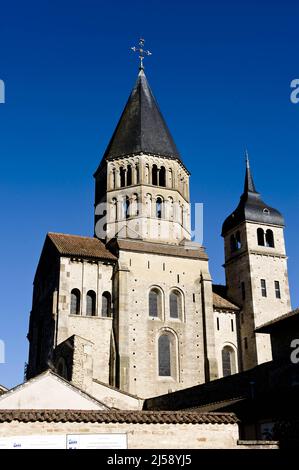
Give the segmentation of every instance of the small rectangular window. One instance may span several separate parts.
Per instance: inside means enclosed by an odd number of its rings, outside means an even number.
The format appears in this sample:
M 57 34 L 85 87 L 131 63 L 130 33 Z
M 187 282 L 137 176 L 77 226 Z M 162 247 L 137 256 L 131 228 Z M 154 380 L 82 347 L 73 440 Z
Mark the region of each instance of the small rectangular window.
M 219 321 L 219 317 L 217 317 L 217 328 L 218 332 L 220 328 Z
M 234 321 L 235 320 L 231 319 L 231 331 L 234 332 Z
M 181 282 L 180 281 L 180 278 L 178 274 L 177 276 L 177 283 Z
M 267 297 L 267 290 L 266 281 L 265 279 L 261 279 L 261 291 L 262 297 Z
M 148 269 L 150 269 L 150 262 L 148 260 Z
M 241 284 L 242 300 L 245 300 L 246 296 L 245 282 L 242 282 Z
M 275 294 L 277 299 L 281 299 L 281 296 L 280 285 L 279 281 L 275 281 Z
M 193 301 L 195 304 L 196 298 L 194 292 L 193 295 Z
M 244 338 L 244 343 L 245 349 L 248 349 L 248 344 L 247 337 Z
M 163 271 L 165 271 L 165 263 L 163 263 Z

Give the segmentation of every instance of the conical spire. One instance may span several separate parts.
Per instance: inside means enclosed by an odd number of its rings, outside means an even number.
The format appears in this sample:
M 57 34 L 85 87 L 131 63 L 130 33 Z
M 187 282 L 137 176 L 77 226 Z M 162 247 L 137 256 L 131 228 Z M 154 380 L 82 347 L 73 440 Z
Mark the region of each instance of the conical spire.
M 237 227 L 242 223 L 246 221 L 269 225 L 284 226 L 284 219 L 281 213 L 277 210 L 269 206 L 261 199 L 261 195 L 256 190 L 251 172 L 248 153 L 246 149 L 245 155 L 246 159 L 246 169 L 244 191 L 241 196 L 239 204 L 233 213 L 224 221 L 222 229 L 222 236 L 224 236 L 230 231 Z
M 244 194 L 248 194 L 249 192 L 256 193 L 257 193 L 254 183 L 252 174 L 251 173 L 249 158 L 249 155 L 247 149 L 245 151 L 246 167 L 246 171 L 244 189 Z
M 154 97 L 149 85 L 143 69 L 140 69 L 137 80 L 122 114 L 115 131 L 104 155 L 104 160 L 111 159 L 122 156 L 143 152 L 180 160 L 180 155 Z

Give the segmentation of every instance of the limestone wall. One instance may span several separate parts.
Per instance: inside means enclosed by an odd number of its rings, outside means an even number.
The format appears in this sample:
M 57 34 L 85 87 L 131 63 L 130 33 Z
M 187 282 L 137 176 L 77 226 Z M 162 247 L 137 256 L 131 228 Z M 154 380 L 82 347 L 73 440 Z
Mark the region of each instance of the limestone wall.
M 205 381 L 205 358 L 201 280 L 201 272 L 207 272 L 207 261 L 181 258 L 155 254 L 121 251 L 119 259 L 120 269 L 118 273 L 118 282 L 119 302 L 117 307 L 120 355 L 120 385 L 122 389 L 143 398 L 153 396 L 188 387 Z M 167 332 L 174 336 L 174 346 L 172 352 L 174 359 L 172 377 L 159 377 L 158 372 L 158 338 L 162 332 Z M 183 297 L 183 310 L 181 319 L 170 318 L 169 304 L 169 294 L 173 288 L 179 289 Z M 152 287 L 158 288 L 162 296 L 162 310 L 160 318 L 154 318 L 149 315 L 149 292 Z M 212 320 L 206 327 L 213 330 L 213 323 L 212 298 L 205 300 L 207 307 L 206 316 Z M 214 353 L 210 353 L 213 360 Z
M 70 423 L 52 423 L 40 422 L 26 423 L 13 422 L 1 424 L 0 431 L 0 437 L 33 435 L 40 434 L 77 434 L 88 433 L 92 434 L 99 433 L 127 433 L 128 448 L 134 449 L 140 449 L 144 448 L 153 449 L 190 449 L 194 448 L 211 449 L 224 449 L 239 448 L 237 443 L 239 435 L 237 424 L 126 424 Z
M 262 324 L 282 315 L 291 309 L 287 265 L 287 259 L 285 253 L 284 233 L 283 228 L 252 223 L 244 223 L 238 229 L 241 235 L 241 248 L 232 253 L 230 245 L 230 232 L 225 239 L 226 269 L 226 280 L 229 295 L 234 302 L 243 307 L 240 319 L 240 324 L 243 366 L 247 369 L 272 359 L 270 340 L 268 335 L 256 334 L 254 329 Z M 269 229 L 273 231 L 275 247 L 258 246 L 257 228 Z M 266 280 L 267 297 L 262 297 L 261 284 L 261 279 Z M 275 296 L 275 281 L 279 282 L 281 295 L 280 299 Z M 244 283 L 245 293 L 245 299 L 242 294 L 242 283 Z
M 214 311 L 214 321 L 215 341 L 215 345 L 217 361 L 218 365 L 219 377 L 223 377 L 222 356 L 222 351 L 225 346 L 229 346 L 233 350 L 235 359 L 232 363 L 232 373 L 236 373 L 239 372 L 238 356 L 239 352 L 238 347 L 238 337 L 236 313 L 232 313 L 221 311 Z
M 93 378 L 109 383 L 109 366 L 112 318 L 101 317 L 102 299 L 103 292 L 107 291 L 112 295 L 112 266 L 99 262 L 93 263 L 85 261 L 77 261 L 66 258 L 61 258 L 61 269 L 59 293 L 58 318 L 58 335 L 57 333 L 58 344 L 64 341 L 72 335 L 76 334 L 93 343 L 92 351 L 93 357 Z M 70 315 L 70 308 L 71 290 L 77 288 L 81 293 L 81 306 L 80 315 Z M 97 301 L 96 316 L 86 316 L 86 295 L 89 290 L 93 290 L 96 294 Z

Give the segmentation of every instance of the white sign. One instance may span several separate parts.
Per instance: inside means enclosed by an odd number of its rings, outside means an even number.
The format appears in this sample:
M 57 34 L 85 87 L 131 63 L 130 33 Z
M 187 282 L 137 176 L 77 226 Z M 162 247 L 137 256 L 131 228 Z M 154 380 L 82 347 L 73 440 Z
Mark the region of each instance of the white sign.
M 90 434 L 68 435 L 43 435 L 21 436 L 15 436 L 3 438 L 0 438 L 0 450 L 5 449 L 127 449 L 127 435 L 125 434 L 109 433 L 111 434 Z
M 0 449 L 66 449 L 66 435 L 33 435 L 31 436 L 16 436 L 4 438 L 0 438 Z
M 87 434 L 71 435 L 67 435 L 67 448 L 70 449 L 127 449 L 127 434 L 122 434 L 112 433 L 110 434 Z

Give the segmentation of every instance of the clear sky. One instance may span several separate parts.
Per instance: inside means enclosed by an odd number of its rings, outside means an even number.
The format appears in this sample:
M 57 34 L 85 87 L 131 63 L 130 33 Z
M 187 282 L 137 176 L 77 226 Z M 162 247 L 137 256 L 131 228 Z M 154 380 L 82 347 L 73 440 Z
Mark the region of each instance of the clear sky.
M 86 235 L 93 235 L 93 175 L 136 78 L 138 67 L 137 58 L 130 49 L 142 35 L 153 55 L 146 60 L 146 74 L 186 165 L 191 172 L 191 201 L 204 203 L 204 242 L 210 257 L 210 267 L 215 283 L 223 282 L 223 241 L 220 235 L 222 221 L 236 207 L 243 187 L 245 146 L 249 151 L 256 185 L 266 202 L 282 211 L 287 221 L 286 236 L 293 307 L 299 305 L 298 200 L 299 106 L 290 102 L 290 81 L 299 77 L 298 42 L 299 1 L 286 0 L 282 2 L 246 0 L 241 1 L 205 0 L 151 0 L 146 1 L 62 0 L 1 1 L 0 58 L 0 77 L 6 84 L 6 104 L 0 104 L 0 201 L 1 207 L 0 338 L 6 343 L 6 364 L 0 364 L 0 383 L 9 386 L 22 382 L 24 366 L 28 353 L 27 335 L 34 273 L 46 232 L 53 231 Z

